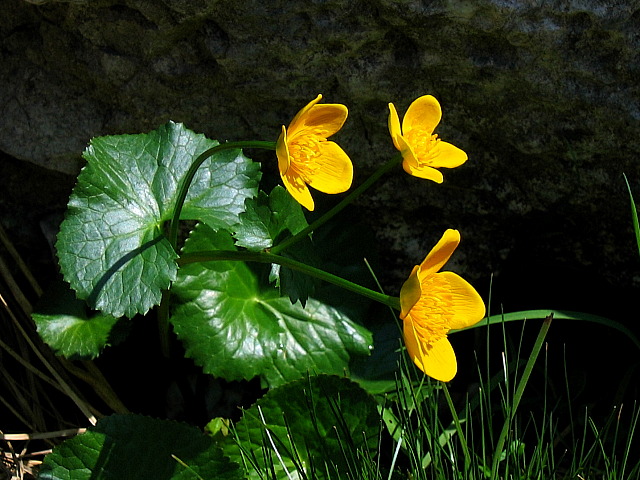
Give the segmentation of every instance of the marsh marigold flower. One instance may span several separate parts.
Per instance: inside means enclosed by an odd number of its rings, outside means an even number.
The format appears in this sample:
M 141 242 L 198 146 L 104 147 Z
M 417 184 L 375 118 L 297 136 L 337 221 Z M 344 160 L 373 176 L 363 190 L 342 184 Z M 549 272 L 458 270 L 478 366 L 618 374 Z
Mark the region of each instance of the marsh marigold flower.
M 406 172 L 414 176 L 431 180 L 439 183 L 443 183 L 443 174 L 437 169 L 442 167 L 449 168 L 457 167 L 465 162 L 468 158 L 465 152 L 451 144 L 442 141 L 433 132 L 440 121 L 442 114 L 439 102 L 432 95 L 425 95 L 415 100 L 409 107 L 403 119 L 401 128 L 399 117 L 394 105 L 389 103 L 390 112 L 388 122 L 389 129 L 394 145 L 401 153 L 403 157 L 403 167 Z
M 353 165 L 347 154 L 335 143 L 326 139 L 341 129 L 347 117 L 348 111 L 345 105 L 337 104 L 318 104 L 323 95 L 320 95 L 296 114 L 288 128 L 282 127 L 282 132 L 277 141 L 276 148 L 279 169 L 284 185 L 294 199 L 309 210 L 314 210 L 314 202 L 307 185 L 324 193 L 335 194 L 344 192 L 350 188 L 353 177 Z
M 474 288 L 457 274 L 450 272 L 439 272 L 460 242 L 460 233 L 449 228 L 420 265 L 415 266 L 400 292 L 401 318 L 403 322 L 404 339 L 409 356 L 424 373 L 438 380 L 449 381 L 454 377 L 457 371 L 457 364 L 455 354 L 447 336 L 448 330 L 465 328 L 475 324 L 483 318 L 485 313 L 484 303 Z

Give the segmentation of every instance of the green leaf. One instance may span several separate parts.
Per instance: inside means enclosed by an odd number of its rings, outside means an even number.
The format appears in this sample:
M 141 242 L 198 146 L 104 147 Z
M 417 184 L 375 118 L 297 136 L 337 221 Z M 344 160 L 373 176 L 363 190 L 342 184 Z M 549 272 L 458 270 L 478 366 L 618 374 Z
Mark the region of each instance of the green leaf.
M 111 136 L 95 138 L 83 154 L 88 163 L 79 175 L 77 184 L 70 198 L 65 219 L 61 226 L 56 246 L 63 275 L 81 299 L 86 299 L 91 307 L 117 317 L 145 313 L 160 302 L 162 290 L 168 288 L 177 275 L 176 254 L 162 231 L 163 223 L 171 219 L 181 182 L 186 172 L 197 156 L 218 143 L 190 131 L 182 125 L 171 122 L 148 134 Z M 215 228 L 232 228 L 239 220 L 239 214 L 243 211 L 245 199 L 255 195 L 260 174 L 259 167 L 238 150 L 228 150 L 215 155 L 201 166 L 193 181 L 180 218 L 201 220 Z
M 237 465 L 229 461 L 211 439 L 195 428 L 184 424 L 134 415 L 114 415 L 101 419 L 96 426 L 81 435 L 65 441 L 59 445 L 45 458 L 38 478 L 48 480 L 122 479 L 177 480 L 212 478 L 228 480 L 239 480 L 244 478 Z
M 380 420 L 375 400 L 356 384 L 347 379 L 336 376 L 321 375 L 302 379 L 271 390 L 253 406 L 244 412 L 243 416 L 236 426 L 237 444 L 228 443 L 223 447 L 232 460 L 242 464 L 242 459 L 255 458 L 256 465 L 248 471 L 250 478 L 263 478 L 258 472 L 266 473 L 272 464 L 279 478 L 304 478 L 296 471 L 304 469 L 308 478 L 354 478 L 354 473 L 361 473 L 362 461 L 371 460 L 377 449 Z M 310 473 L 310 468 L 315 468 L 315 475 Z
M 396 320 L 390 317 L 391 315 L 386 312 L 380 312 L 381 321 L 366 325 L 372 330 L 374 341 L 374 348 L 370 357 L 356 359 L 351 365 L 351 378 L 370 393 L 375 394 L 387 393 L 396 390 L 402 341 L 401 330 Z
M 245 201 L 245 212 L 240 214 L 241 221 L 234 234 L 236 245 L 255 251 L 261 251 L 274 245 L 275 241 L 285 236 L 294 235 L 308 226 L 307 222 L 301 207 L 281 186 L 276 186 L 268 196 L 262 190 L 257 198 L 250 198 Z
M 118 321 L 115 317 L 89 311 L 84 301 L 77 299 L 67 285 L 61 282 L 53 285 L 43 296 L 32 316 L 40 336 L 57 354 L 73 359 L 92 359 L 98 356 L 103 349 L 113 341 L 114 327 Z
M 260 285 L 260 275 L 243 262 L 216 261 L 197 264 L 188 264 L 180 269 L 179 276 L 172 289 L 172 296 L 177 303 L 171 322 L 176 333 L 185 346 L 187 356 L 193 358 L 207 373 L 230 380 L 245 379 L 261 376 L 268 385 L 273 386 L 298 378 L 307 373 L 343 373 L 353 355 L 368 355 L 372 338 L 368 330 L 352 321 L 344 314 L 330 306 L 313 299 L 309 300 L 305 309 L 299 304 L 293 304 L 273 287 Z M 185 243 L 185 253 L 207 250 L 234 250 L 233 239 L 224 232 L 216 232 L 200 224 Z
M 236 245 L 247 248 L 252 251 L 261 251 L 272 246 L 273 243 L 270 232 L 272 212 L 268 204 L 268 196 L 261 190 L 256 198 L 249 198 L 245 200 L 245 211 L 240 214 L 240 218 L 241 222 L 237 225 L 234 235 L 236 239 Z
M 396 388 L 396 380 L 398 373 L 398 363 L 402 341 L 397 313 L 364 297 L 330 284 L 324 284 L 317 289 L 316 296 L 318 300 L 329 302 L 352 319 L 359 320 L 372 332 L 374 347 L 369 357 L 357 357 L 350 364 L 350 378 L 371 393 L 385 393 Z M 374 233 L 361 221 L 361 216 L 357 210 L 347 210 L 314 233 L 314 244 L 323 269 L 360 285 L 379 290 L 375 275 L 378 254 Z
M 211 420 L 208 423 L 204 428 L 205 433 L 217 442 L 224 441 L 230 432 L 229 430 L 231 423 L 229 419 L 221 417 L 216 417 Z
M 298 271 L 276 264 L 272 264 L 269 276 L 269 280 L 274 283 L 279 290 L 281 295 L 288 296 L 290 302 L 294 304 L 299 301 L 302 307 L 305 307 L 310 296 L 313 296 L 319 283 L 317 279 Z M 298 242 L 279 255 L 313 266 L 318 267 L 319 264 L 317 256 L 310 239 L 308 238 Z
M 268 196 L 262 191 L 257 198 L 246 199 L 245 212 L 240 215 L 242 223 L 238 227 L 234 234 L 237 246 L 244 247 L 252 251 L 260 251 L 273 246 L 283 239 L 294 235 L 305 229 L 308 225 L 300 204 L 281 186 L 276 186 Z M 271 268 L 269 279 L 280 289 L 281 294 L 289 296 L 292 303 L 299 301 L 304 307 L 308 298 L 315 290 L 316 283 L 313 278 L 296 271 L 274 264 Z M 315 266 L 316 257 L 309 236 L 290 248 L 283 255 Z

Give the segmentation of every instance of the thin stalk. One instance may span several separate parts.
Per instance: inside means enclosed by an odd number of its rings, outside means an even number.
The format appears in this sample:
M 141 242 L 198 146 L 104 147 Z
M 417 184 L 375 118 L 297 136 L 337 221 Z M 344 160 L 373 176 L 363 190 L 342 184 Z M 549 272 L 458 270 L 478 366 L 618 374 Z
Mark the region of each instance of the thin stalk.
M 54 378 L 66 394 L 76 405 L 93 426 L 98 422 L 95 416 L 92 412 L 92 408 L 82 399 L 79 396 L 69 383 L 64 379 L 52 364 L 48 361 L 43 352 L 33 341 L 18 319 L 9 308 L 4 298 L 0 294 L 0 303 L 6 311 L 20 333 L 31 349 Z
M 463 452 L 465 461 L 464 468 L 465 476 L 469 470 L 471 466 L 471 457 L 469 451 L 468 445 L 456 410 L 446 384 L 442 382 L 442 389 L 445 395 L 447 403 L 452 414 L 452 418 L 459 437 Z
M 502 450 L 503 450 L 508 433 L 528 381 L 539 353 L 542 348 L 544 340 L 548 331 L 553 317 L 553 313 L 544 320 L 530 356 L 525 366 L 523 374 L 515 390 L 513 400 L 498 440 L 494 453 L 492 463 L 491 475 L 490 479 L 494 480 L 498 478 L 497 473 L 498 467 Z
M 184 203 L 186 199 L 191 184 L 198 170 L 205 160 L 222 151 L 231 149 L 252 148 L 258 148 L 271 150 L 275 150 L 276 146 L 275 142 L 259 141 L 239 141 L 220 144 L 206 150 L 199 155 L 191 165 L 183 178 L 174 207 L 173 215 L 169 225 L 169 233 L 168 238 L 174 250 L 178 252 L 178 238 L 179 222 Z M 161 350 L 167 358 L 169 355 L 169 308 L 170 292 L 166 291 L 162 293 L 162 298 L 158 313 L 158 331 Z
M 205 251 L 186 253 L 181 256 L 178 260 L 178 265 L 181 266 L 192 263 L 225 260 L 277 264 L 301 272 L 330 283 L 396 309 L 400 311 L 400 302 L 398 297 L 389 296 L 359 285 L 327 272 L 295 260 L 270 253 L 262 252 L 232 251 L 222 250 L 214 250 L 210 251 Z
M 180 215 L 189 189 L 197 171 L 204 161 L 215 154 L 224 150 L 232 149 L 251 148 L 258 148 L 262 149 L 275 150 L 276 146 L 275 142 L 261 141 L 239 141 L 235 142 L 229 142 L 217 145 L 205 151 L 199 155 L 190 167 L 183 179 L 174 208 L 174 213 L 169 228 L 169 239 L 173 248 L 177 250 L 177 240 Z
M 310 225 L 292 237 L 285 240 L 279 244 L 271 248 L 270 252 L 274 254 L 278 254 L 304 238 L 321 226 L 340 212 L 357 198 L 377 181 L 381 177 L 397 165 L 402 159 L 401 154 L 397 154 L 384 164 L 360 185 L 355 189 L 340 202 Z

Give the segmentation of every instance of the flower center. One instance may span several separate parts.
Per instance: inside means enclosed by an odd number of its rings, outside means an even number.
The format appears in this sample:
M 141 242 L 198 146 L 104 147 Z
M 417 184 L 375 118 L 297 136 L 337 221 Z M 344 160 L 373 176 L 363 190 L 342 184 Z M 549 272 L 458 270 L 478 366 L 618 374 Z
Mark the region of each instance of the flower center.
M 435 133 L 429 136 L 425 135 L 418 130 L 411 130 L 404 135 L 406 140 L 412 148 L 418 161 L 422 165 L 430 165 L 433 161 L 440 153 L 439 144 L 440 140 Z
M 318 160 L 321 154 L 318 148 L 318 143 L 321 139 L 306 135 L 289 142 L 288 146 L 290 158 L 290 168 L 298 175 L 302 178 L 305 183 L 309 183 L 309 181 L 317 170 L 321 168 L 320 164 Z
M 436 275 L 431 275 L 421 281 L 421 289 L 423 293 L 418 301 L 409 312 L 414 324 L 414 327 L 419 338 L 429 345 L 446 336 L 450 328 L 450 322 L 452 315 L 452 298 L 448 284 Z

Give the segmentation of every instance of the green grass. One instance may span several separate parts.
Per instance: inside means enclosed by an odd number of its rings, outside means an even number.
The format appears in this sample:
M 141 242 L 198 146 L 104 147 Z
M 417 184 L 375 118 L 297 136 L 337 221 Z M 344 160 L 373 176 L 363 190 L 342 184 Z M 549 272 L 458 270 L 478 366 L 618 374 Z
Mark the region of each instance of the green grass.
M 522 322 L 519 340 L 511 342 L 505 330 L 513 325 L 486 327 L 488 338 L 502 328 L 501 349 L 495 339 L 485 354 L 477 357 L 477 379 L 460 393 L 460 384 L 447 385 L 428 379 L 405 359 L 401 363 L 395 391 L 379 398 L 381 432 L 376 453 L 351 448 L 353 443 L 346 439 L 342 444 L 343 454 L 348 460 L 346 470 L 336 472 L 319 461 L 307 466 L 301 459 L 295 471 L 284 477 L 278 467 L 278 446 L 291 445 L 285 440 L 265 434 L 263 454 L 275 467 L 256 473 L 255 478 L 260 478 L 384 480 L 409 479 L 413 480 L 574 479 L 640 479 L 639 439 L 637 430 L 640 420 L 640 408 L 637 404 L 614 406 L 604 420 L 592 418 L 589 411 L 575 406 L 572 388 L 567 379 L 560 388 L 553 384 L 549 370 L 557 370 L 558 365 L 548 365 L 545 336 L 552 322 L 549 318 L 540 325 L 537 337 L 531 346 L 524 343 L 524 330 L 533 327 Z M 495 355 L 500 356 L 502 368 L 490 372 L 487 367 Z M 340 423 L 340 412 L 336 411 L 336 422 Z

